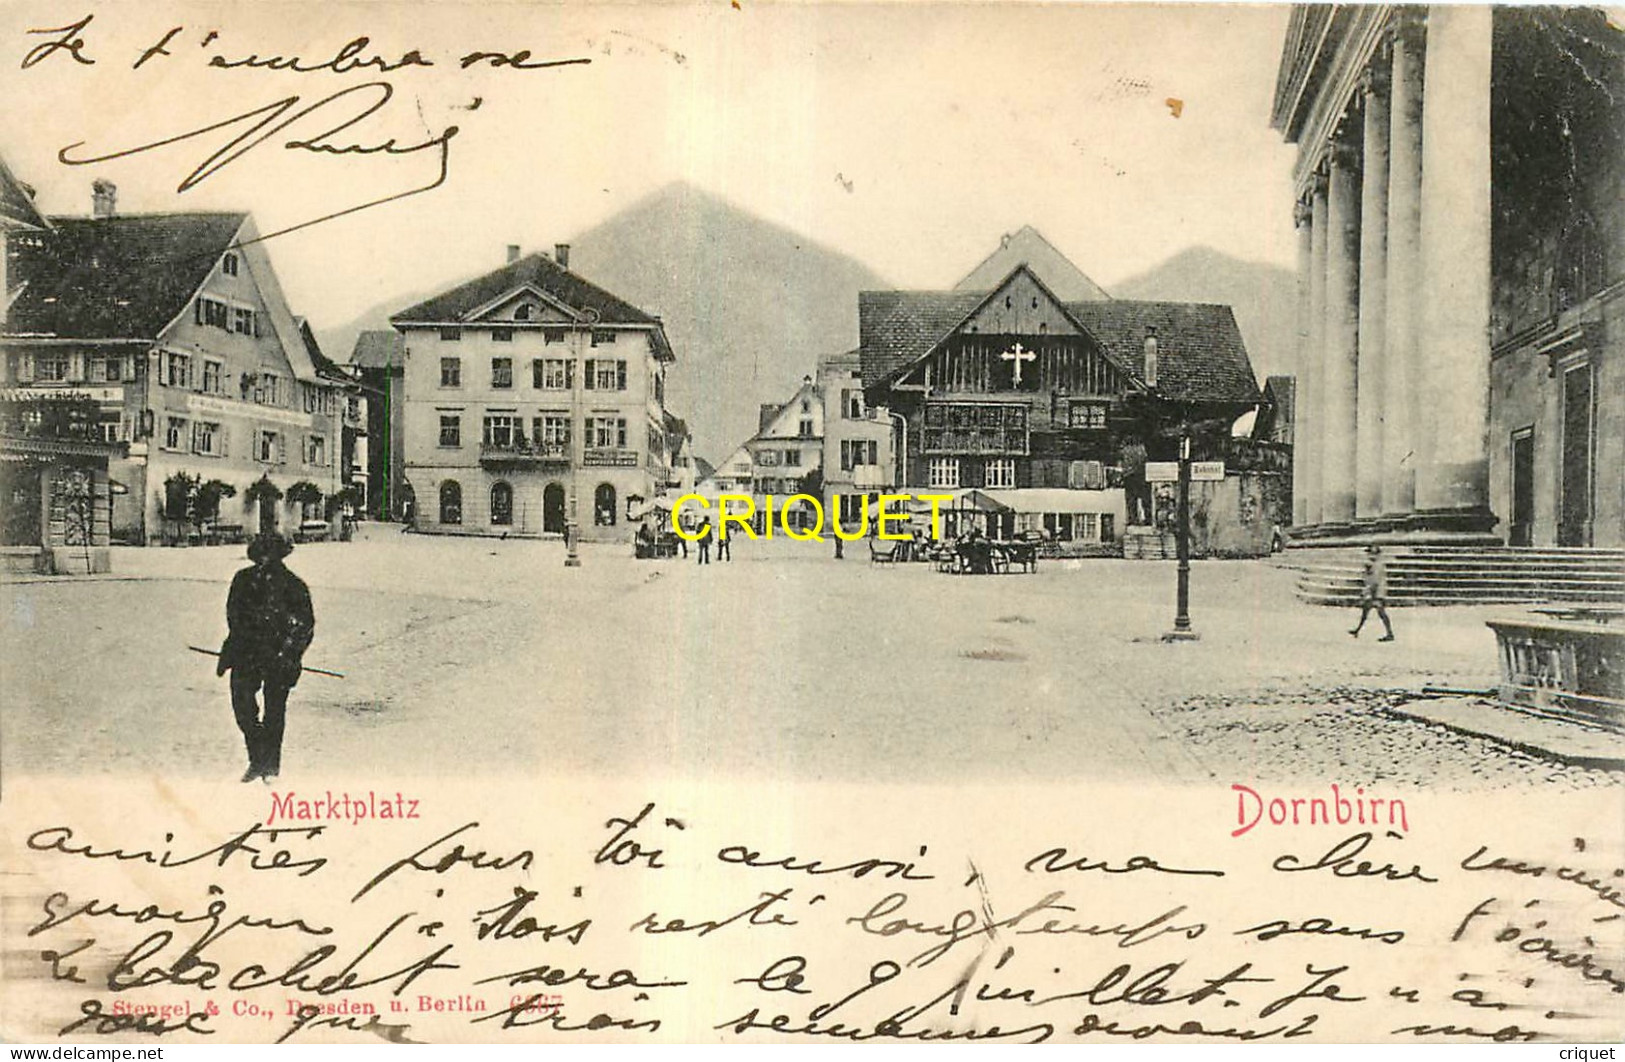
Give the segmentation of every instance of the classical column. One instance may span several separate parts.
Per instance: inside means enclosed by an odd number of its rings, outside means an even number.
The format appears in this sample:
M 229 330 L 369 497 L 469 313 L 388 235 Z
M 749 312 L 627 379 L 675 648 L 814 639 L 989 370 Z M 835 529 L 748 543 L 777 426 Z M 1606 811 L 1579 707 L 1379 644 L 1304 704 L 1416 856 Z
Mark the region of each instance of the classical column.
M 1390 112 L 1385 343 L 1382 510 L 1386 515 L 1404 515 L 1414 511 L 1417 458 L 1415 432 L 1422 415 L 1424 382 L 1419 340 L 1420 203 L 1422 180 L 1422 144 L 1423 68 L 1422 19 L 1403 12 L 1395 16 L 1389 108 Z
M 1309 353 L 1302 367 L 1302 377 L 1298 385 L 1302 414 L 1296 436 L 1296 459 L 1303 461 L 1305 504 L 1304 525 L 1309 526 L 1320 524 L 1323 513 L 1321 464 L 1322 444 L 1321 389 L 1324 361 L 1326 287 L 1328 192 L 1325 175 L 1317 172 L 1314 177 L 1311 195 L 1312 225 L 1312 244 Z
M 1389 109 L 1386 81 L 1373 61 L 1363 83 L 1363 138 L 1358 326 L 1356 516 L 1363 519 L 1379 516 L 1382 511 L 1383 436 L 1386 366 L 1385 338 L 1387 229 L 1389 166 Z
M 1346 523 L 1354 518 L 1354 477 L 1355 473 L 1357 345 L 1359 320 L 1360 182 L 1356 149 L 1345 128 L 1335 135 L 1330 151 L 1324 352 L 1320 388 L 1322 521 L 1329 523 Z
M 1300 459 L 1304 436 L 1302 431 L 1306 367 L 1315 353 L 1311 345 L 1311 333 L 1313 249 L 1313 210 L 1311 197 L 1298 200 L 1293 210 L 1297 239 L 1297 341 L 1294 371 L 1292 423 L 1293 459 L 1293 525 L 1301 528 L 1306 522 L 1307 489 L 1305 483 L 1307 464 Z
M 1420 240 L 1421 340 L 1426 376 L 1426 414 L 1418 424 L 1423 443 L 1416 485 L 1416 507 L 1423 511 L 1487 512 L 1487 431 L 1488 425 L 1491 198 L 1490 183 L 1490 113 L 1492 8 L 1473 5 L 1434 5 L 1428 13 L 1423 134 Z

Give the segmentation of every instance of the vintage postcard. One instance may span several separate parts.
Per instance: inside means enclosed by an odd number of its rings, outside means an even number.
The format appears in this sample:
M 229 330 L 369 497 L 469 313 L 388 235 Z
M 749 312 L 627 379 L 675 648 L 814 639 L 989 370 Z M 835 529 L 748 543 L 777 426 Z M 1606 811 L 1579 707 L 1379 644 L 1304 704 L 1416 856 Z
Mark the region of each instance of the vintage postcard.
M 0 1039 L 32 1045 L 543 1042 L 1615 1043 L 1625 1031 L 1625 20 L 1598 7 L 732 3 L 22 2 L 0 8 L 0 559 Z

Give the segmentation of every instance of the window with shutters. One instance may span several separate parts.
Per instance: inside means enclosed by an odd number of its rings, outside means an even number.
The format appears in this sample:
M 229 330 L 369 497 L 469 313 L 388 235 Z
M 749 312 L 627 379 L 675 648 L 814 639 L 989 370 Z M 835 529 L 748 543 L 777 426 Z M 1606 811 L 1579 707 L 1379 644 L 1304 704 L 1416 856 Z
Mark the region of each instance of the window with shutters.
M 66 353 L 42 353 L 35 356 L 35 379 L 41 382 L 66 382 L 69 376 L 70 358 Z
M 574 387 L 574 361 L 567 359 L 550 358 L 533 361 L 533 382 L 538 389 L 549 390 L 568 390 Z
M 624 448 L 626 444 L 626 418 L 607 416 L 597 416 L 589 419 L 589 441 L 593 447 L 602 449 L 613 448 Z
M 513 359 L 508 357 L 498 357 L 491 360 L 491 387 L 501 389 L 507 389 L 513 387 Z
M 189 387 L 191 376 L 191 359 L 188 355 L 170 352 L 167 356 L 166 361 L 168 386 L 176 387 Z
M 211 360 L 204 360 L 202 374 L 202 389 L 205 393 L 220 394 L 222 390 L 223 366 L 222 362 Z
M 325 437 L 313 434 L 309 439 L 307 445 L 307 463 L 312 466 L 325 466 L 327 462 L 326 458 Z
M 513 447 L 522 437 L 522 425 L 518 418 L 511 414 L 487 414 L 484 418 L 482 439 L 483 445 L 501 448 Z
M 591 362 L 594 388 L 598 390 L 626 390 L 626 364 L 625 360 L 597 359 Z
M 206 297 L 200 296 L 196 304 L 196 323 L 227 330 L 230 326 L 230 309 L 224 302 Z
M 269 463 L 276 463 L 279 457 L 280 447 L 280 437 L 278 432 L 261 430 L 259 434 L 257 453 L 257 458 L 260 462 Z
M 538 440 L 542 446 L 567 446 L 570 442 L 570 418 L 564 414 L 545 414 L 537 419 L 540 424 Z
M 216 422 L 198 422 L 193 428 L 193 452 L 203 455 L 216 456 L 221 455 L 220 425 Z
M 257 335 L 255 310 L 238 307 L 233 309 L 231 324 L 231 331 L 235 333 L 250 336 Z
M 188 423 L 185 418 L 173 417 L 168 417 L 166 421 L 164 448 L 171 451 L 184 451 L 188 440 Z

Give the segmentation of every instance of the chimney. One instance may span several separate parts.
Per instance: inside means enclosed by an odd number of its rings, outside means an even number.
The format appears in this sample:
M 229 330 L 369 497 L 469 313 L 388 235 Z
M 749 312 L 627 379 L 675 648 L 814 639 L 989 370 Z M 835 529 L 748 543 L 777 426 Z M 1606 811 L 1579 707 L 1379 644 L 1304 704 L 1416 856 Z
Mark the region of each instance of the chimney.
M 517 244 L 509 244 L 506 248 L 506 258 L 507 264 L 512 264 L 518 261 L 521 255 L 521 247 Z
M 92 217 L 98 219 L 114 217 L 116 211 L 116 203 L 117 191 L 116 186 L 113 182 L 103 179 L 95 179 L 92 184 Z
M 1144 376 L 1147 386 L 1154 388 L 1158 385 L 1158 341 L 1155 326 L 1147 326 L 1144 344 Z
M 569 269 L 569 260 L 570 244 L 566 243 L 555 244 L 555 260 L 558 265 L 565 269 Z

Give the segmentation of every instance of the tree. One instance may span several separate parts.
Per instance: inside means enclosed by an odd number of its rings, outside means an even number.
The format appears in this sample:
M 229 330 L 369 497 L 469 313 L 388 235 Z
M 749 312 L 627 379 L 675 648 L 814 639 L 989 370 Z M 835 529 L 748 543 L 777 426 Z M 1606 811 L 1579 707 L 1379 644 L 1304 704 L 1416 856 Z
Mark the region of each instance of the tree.
M 262 477 L 249 487 L 245 493 L 245 499 L 249 502 L 260 504 L 268 503 L 274 504 L 282 499 L 283 493 L 269 478 L 268 474 L 262 474 Z
M 163 514 L 166 519 L 182 522 L 188 522 L 193 518 L 194 508 L 201 477 L 177 471 L 164 481 L 164 497 Z
M 196 488 L 194 500 L 194 510 L 196 518 L 199 523 L 206 520 L 218 520 L 221 501 L 226 498 L 234 497 L 238 491 L 232 484 L 216 479 L 210 479 Z
M 318 485 L 311 481 L 303 480 L 292 485 L 288 490 L 286 496 L 288 502 L 299 507 L 303 511 L 315 506 L 319 506 L 324 496 Z

